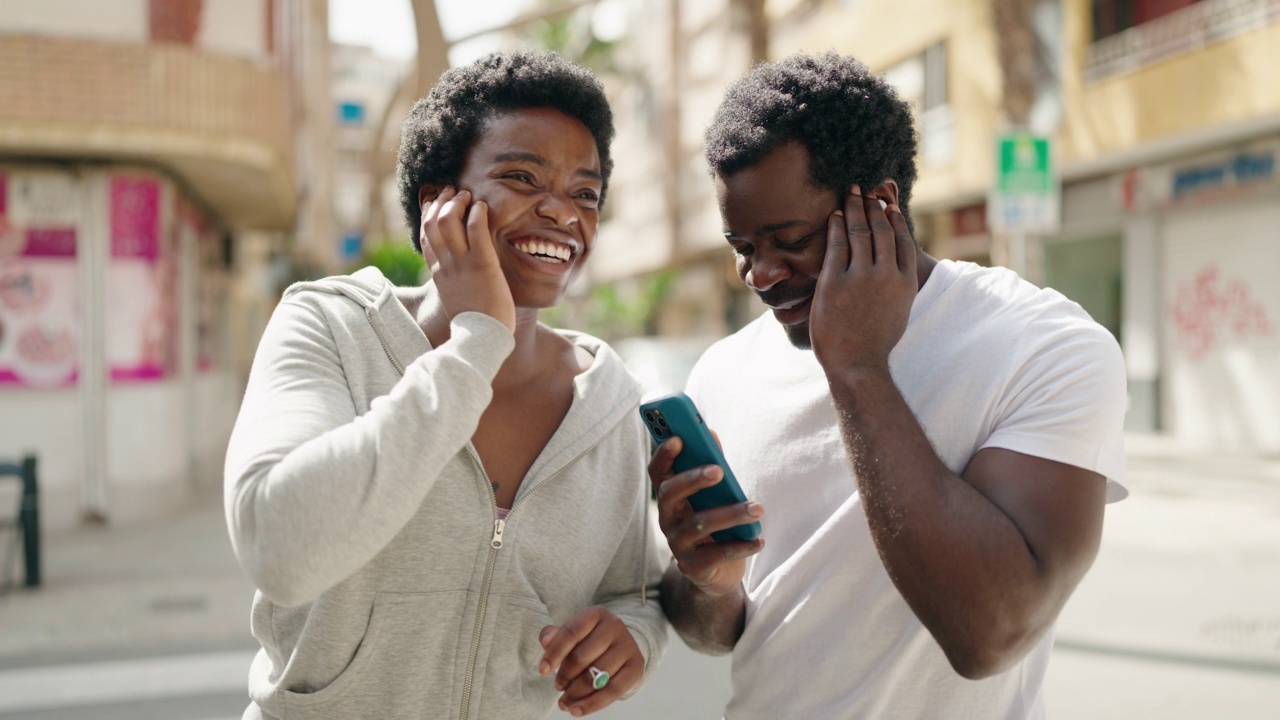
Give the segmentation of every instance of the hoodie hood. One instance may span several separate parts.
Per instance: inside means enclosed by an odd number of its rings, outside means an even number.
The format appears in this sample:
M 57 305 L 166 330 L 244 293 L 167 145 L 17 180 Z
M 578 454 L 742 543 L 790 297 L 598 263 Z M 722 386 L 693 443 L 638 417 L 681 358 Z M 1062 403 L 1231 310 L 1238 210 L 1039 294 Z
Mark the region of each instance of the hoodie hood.
M 591 447 L 638 407 L 641 391 L 637 382 L 615 351 L 601 340 L 585 333 L 557 329 L 556 333 L 596 358 L 590 367 L 574 379 L 574 402 L 561 425 L 529 472 L 528 479 L 540 478 L 545 469 L 558 467 Z M 401 372 L 418 357 L 433 348 L 421 328 L 427 309 L 433 306 L 439 291 L 432 281 L 416 287 L 395 287 L 376 267 L 368 266 L 350 275 L 296 283 L 285 290 L 285 299 L 308 291 L 343 296 L 362 308 L 393 361 Z M 526 482 L 521 491 L 536 484 Z

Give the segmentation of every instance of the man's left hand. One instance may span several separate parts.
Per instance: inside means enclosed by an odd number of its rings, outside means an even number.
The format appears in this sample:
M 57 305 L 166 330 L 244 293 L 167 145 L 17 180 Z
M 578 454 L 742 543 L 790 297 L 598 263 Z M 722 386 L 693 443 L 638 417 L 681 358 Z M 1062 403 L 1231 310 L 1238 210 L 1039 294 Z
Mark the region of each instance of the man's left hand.
M 833 213 L 829 222 L 826 252 L 810 315 L 810 337 L 815 355 L 826 371 L 864 368 L 887 371 L 889 354 L 905 332 L 912 303 L 918 290 L 916 267 L 916 247 L 900 208 L 894 203 L 883 209 L 878 198 L 863 194 L 855 184 L 846 198 L 844 210 Z

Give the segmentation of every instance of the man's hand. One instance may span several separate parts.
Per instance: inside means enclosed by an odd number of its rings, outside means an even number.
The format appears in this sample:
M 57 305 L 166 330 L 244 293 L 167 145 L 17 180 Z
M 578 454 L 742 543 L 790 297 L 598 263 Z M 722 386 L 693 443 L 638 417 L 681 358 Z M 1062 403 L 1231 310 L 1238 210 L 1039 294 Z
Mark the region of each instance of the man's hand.
M 829 374 L 834 370 L 864 368 L 887 370 L 889 354 L 904 333 L 918 286 L 915 245 L 900 209 L 895 204 L 883 209 L 878 198 L 862 195 L 860 187 L 854 184 L 846 198 L 844 210 L 833 213 L 829 222 L 826 252 L 810 315 L 810 336 L 815 357 Z
M 673 475 L 671 465 L 683 446 L 680 438 L 671 438 L 659 446 L 648 466 L 649 475 L 656 489 L 660 525 L 678 568 L 700 591 L 715 598 L 739 590 L 745 571 L 746 558 L 760 551 L 764 544 L 763 537 L 748 541 L 717 542 L 711 538 L 711 533 L 759 520 L 764 508 L 757 502 L 741 503 L 694 512 L 688 501 L 689 496 L 704 488 L 713 486 L 723 479 L 723 471 L 718 466 L 706 466 Z
M 537 671 L 544 676 L 556 673 L 555 687 L 563 693 L 558 704 L 560 709 L 576 717 L 588 715 L 606 707 L 639 684 L 644 676 L 644 659 L 632 635 L 618 616 L 603 606 L 594 606 L 581 611 L 562 626 L 548 625 L 541 630 L 539 639 L 545 651 Z M 590 668 L 608 673 L 608 683 L 597 690 Z
M 421 235 L 425 240 L 423 247 L 447 314 L 450 319 L 463 312 L 477 311 L 495 318 L 511 329 L 515 329 L 515 310 L 511 292 L 498 261 L 488 226 L 487 205 L 481 201 L 473 201 L 469 190 L 457 191 L 451 186 L 443 189 L 422 213 Z

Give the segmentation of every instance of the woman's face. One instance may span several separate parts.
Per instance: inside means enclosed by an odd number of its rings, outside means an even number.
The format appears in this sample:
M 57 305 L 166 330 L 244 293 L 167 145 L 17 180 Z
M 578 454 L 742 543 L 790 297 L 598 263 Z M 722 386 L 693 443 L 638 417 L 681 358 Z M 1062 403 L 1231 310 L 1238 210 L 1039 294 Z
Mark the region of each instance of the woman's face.
M 599 202 L 603 183 L 595 138 L 581 121 L 550 108 L 528 108 L 501 113 L 487 121 L 464 164 L 457 188 L 470 191 L 474 199 L 486 202 L 489 209 L 489 226 L 497 254 L 517 307 L 538 308 L 555 306 L 582 267 L 595 241 L 599 218 Z M 436 192 L 425 187 L 418 198 L 425 208 Z

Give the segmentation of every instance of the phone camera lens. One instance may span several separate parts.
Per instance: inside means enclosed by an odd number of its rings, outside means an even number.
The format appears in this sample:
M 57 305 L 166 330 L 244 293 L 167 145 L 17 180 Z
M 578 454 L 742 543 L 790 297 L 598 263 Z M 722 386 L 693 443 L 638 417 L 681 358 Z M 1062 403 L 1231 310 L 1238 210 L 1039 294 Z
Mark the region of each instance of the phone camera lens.
M 654 430 L 656 436 L 660 439 L 667 437 L 667 431 L 661 427 L 655 427 Z
M 668 429 L 669 425 L 663 416 L 659 415 L 657 418 L 657 423 L 660 427 L 664 429 Z

